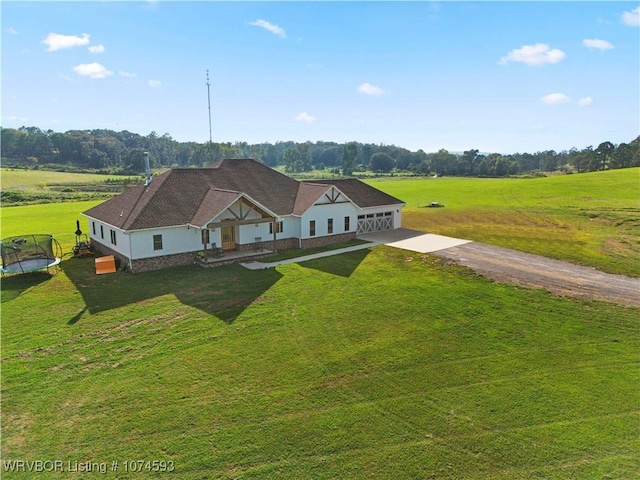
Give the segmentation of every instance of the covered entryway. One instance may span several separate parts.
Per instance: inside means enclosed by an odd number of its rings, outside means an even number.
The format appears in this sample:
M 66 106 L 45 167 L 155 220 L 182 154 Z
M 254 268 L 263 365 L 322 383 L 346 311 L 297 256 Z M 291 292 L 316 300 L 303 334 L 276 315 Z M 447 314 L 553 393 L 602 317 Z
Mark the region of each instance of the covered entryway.
M 221 228 L 222 246 L 222 250 L 232 250 L 236 248 L 236 243 L 235 226 L 224 226 Z
M 359 215 L 358 218 L 357 231 L 357 235 L 393 229 L 393 212 L 389 211 L 387 212 L 382 212 Z

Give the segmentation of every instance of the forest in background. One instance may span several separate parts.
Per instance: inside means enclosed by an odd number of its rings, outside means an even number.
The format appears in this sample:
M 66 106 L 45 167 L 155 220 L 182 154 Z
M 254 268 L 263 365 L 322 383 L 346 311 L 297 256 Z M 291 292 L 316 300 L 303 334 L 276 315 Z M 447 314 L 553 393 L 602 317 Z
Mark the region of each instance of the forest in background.
M 496 153 L 481 153 L 476 149 L 455 153 L 442 149 L 436 152 L 412 151 L 398 146 L 355 142 L 341 143 L 320 141 L 299 143 L 291 141 L 271 143 L 249 144 L 245 142 L 208 143 L 178 142 L 167 133 L 162 135 L 152 132 L 146 136 L 127 131 L 97 130 L 71 130 L 66 132 L 44 131 L 37 127 L 1 128 L 1 154 L 2 166 L 9 167 L 131 175 L 144 173 L 144 153 L 148 152 L 152 168 L 202 167 L 225 158 L 251 158 L 272 167 L 282 166 L 287 174 L 329 169 L 332 174 L 349 176 L 368 171 L 382 174 L 401 173 L 418 175 L 477 176 L 506 176 L 561 171 L 567 173 L 575 173 L 640 166 L 640 136 L 627 143 L 614 144 L 608 141 L 580 149 L 575 148 L 558 152 L 551 150 L 529 153 L 502 154 Z

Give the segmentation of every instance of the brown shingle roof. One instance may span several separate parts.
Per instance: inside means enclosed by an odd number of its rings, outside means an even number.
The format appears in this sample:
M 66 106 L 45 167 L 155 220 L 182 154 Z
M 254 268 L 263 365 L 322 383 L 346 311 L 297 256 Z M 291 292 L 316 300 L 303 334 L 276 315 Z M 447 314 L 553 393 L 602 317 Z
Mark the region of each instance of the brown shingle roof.
M 323 185 L 314 183 L 300 182 L 293 211 L 293 215 L 301 215 L 309 208 L 331 187 L 325 184 Z
M 312 182 L 316 184 L 326 184 L 335 186 L 357 205 L 361 208 L 372 207 L 396 204 L 404 204 L 404 202 L 373 187 L 355 178 L 349 178 L 347 179 L 331 179 L 313 180 Z
M 235 192 L 227 190 L 216 189 L 212 188 L 206 194 L 199 208 L 189 223 L 193 225 L 201 227 L 221 213 L 238 199 L 243 196 L 241 192 Z
M 212 167 L 202 168 L 172 169 L 154 178 L 148 186 L 140 185 L 127 190 L 119 195 L 83 213 L 88 216 L 124 230 L 132 230 L 199 223 L 208 221 L 243 193 L 247 195 L 277 215 L 281 216 L 304 213 L 331 185 L 335 185 L 360 207 L 404 203 L 355 179 L 299 182 L 253 160 L 247 159 L 222 160 Z

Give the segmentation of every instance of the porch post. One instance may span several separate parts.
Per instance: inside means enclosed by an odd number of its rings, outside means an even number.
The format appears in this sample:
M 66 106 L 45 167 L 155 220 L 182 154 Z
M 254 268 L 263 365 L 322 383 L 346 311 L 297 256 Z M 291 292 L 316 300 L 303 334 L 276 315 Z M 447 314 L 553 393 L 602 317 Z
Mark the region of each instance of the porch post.
M 272 223 L 273 241 L 272 239 L 273 244 L 272 247 L 272 251 L 276 252 L 276 230 L 277 232 L 276 218 L 272 218 L 271 225 Z

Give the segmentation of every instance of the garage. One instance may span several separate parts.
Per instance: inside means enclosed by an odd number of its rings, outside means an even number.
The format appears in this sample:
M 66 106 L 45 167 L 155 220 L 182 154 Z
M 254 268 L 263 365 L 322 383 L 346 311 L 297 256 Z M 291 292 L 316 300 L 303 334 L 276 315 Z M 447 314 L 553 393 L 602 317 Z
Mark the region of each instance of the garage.
M 386 212 L 382 212 L 358 215 L 357 234 L 363 234 L 394 229 L 393 220 L 393 212 L 388 211 Z

